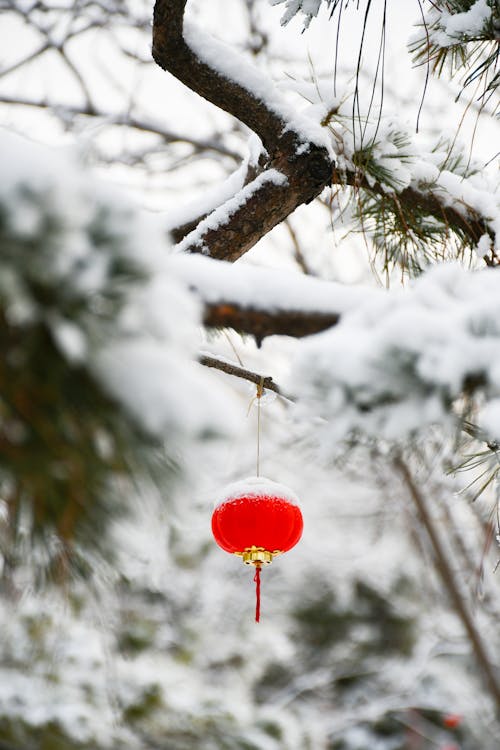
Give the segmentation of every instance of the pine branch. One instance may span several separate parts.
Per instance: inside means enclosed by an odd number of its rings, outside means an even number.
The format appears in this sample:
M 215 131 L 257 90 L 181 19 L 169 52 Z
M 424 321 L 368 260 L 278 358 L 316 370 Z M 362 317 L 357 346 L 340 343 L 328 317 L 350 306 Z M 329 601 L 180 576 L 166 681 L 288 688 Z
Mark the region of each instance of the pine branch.
M 268 153 L 272 153 L 275 149 L 281 133 L 287 126 L 286 120 L 271 110 L 265 103 L 246 88 L 227 78 L 217 71 L 207 62 L 200 59 L 190 47 L 184 37 L 184 13 L 187 0 L 157 0 L 154 7 L 152 56 L 156 63 L 163 69 L 169 72 L 190 89 L 247 125 L 252 130 L 260 136 Z
M 312 201 L 331 180 L 332 164 L 325 145 L 308 138 L 293 126 L 293 113 L 281 113 L 279 105 L 266 103 L 264 95 L 254 93 L 250 88 L 222 74 L 193 51 L 184 38 L 184 11 L 187 0 L 157 0 L 154 13 L 153 30 L 153 56 L 158 65 L 175 76 L 192 90 L 250 127 L 261 139 L 269 157 L 267 164 L 260 174 L 231 200 L 213 213 L 182 241 L 182 250 L 191 253 L 202 252 L 210 257 L 234 261 L 253 246 L 275 226 L 279 224 L 300 205 Z M 268 86 L 271 97 L 275 94 Z
M 367 198 L 376 201 L 383 200 L 386 209 L 408 217 L 425 216 L 432 217 L 442 228 L 442 232 L 448 234 L 453 233 L 461 238 L 465 245 L 475 247 L 483 235 L 489 235 L 491 239 L 491 255 L 484 258 L 486 264 L 490 266 L 497 266 L 500 261 L 493 249 L 495 237 L 494 231 L 490 228 L 487 219 L 470 206 L 452 199 L 442 188 L 430 186 L 424 192 L 413 187 L 407 187 L 398 192 L 388 193 L 379 182 L 371 184 L 363 172 L 348 172 L 344 174 L 339 174 L 334 170 L 332 184 L 349 185 L 362 192 Z

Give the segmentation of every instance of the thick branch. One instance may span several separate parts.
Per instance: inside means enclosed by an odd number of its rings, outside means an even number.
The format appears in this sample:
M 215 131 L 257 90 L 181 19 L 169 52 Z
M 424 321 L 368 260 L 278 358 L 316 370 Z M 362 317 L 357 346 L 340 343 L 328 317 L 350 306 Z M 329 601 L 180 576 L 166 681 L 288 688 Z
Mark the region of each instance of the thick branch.
M 224 304 L 205 304 L 203 323 L 206 327 L 217 328 L 231 328 L 239 333 L 251 334 L 259 344 L 265 337 L 272 335 L 285 335 L 299 338 L 320 332 L 337 324 L 340 319 L 340 314 L 306 310 L 302 311 L 292 310 L 265 310 L 239 307 L 235 304 L 222 303 Z
M 180 247 L 185 252 L 201 252 L 213 258 L 234 261 L 250 249 L 273 228 L 284 220 L 300 205 L 311 201 L 330 180 L 331 170 L 329 161 L 316 151 L 295 158 L 281 153 L 273 163 L 274 170 L 269 169 L 263 172 L 236 195 L 211 214 L 197 226 L 195 230 L 185 237 Z
M 280 223 L 300 205 L 314 199 L 331 180 L 332 164 L 321 137 L 315 140 L 294 127 L 294 115 L 276 103 L 268 82 L 259 78 L 258 72 L 250 71 L 247 76 L 253 80 L 248 84 L 235 80 L 238 75 L 236 63 L 233 72 L 222 73 L 206 60 L 202 60 L 186 41 L 184 33 L 184 11 L 187 0 L 156 0 L 153 27 L 153 57 L 160 67 L 170 72 L 191 89 L 244 123 L 260 136 L 269 157 L 266 168 L 232 200 L 213 213 L 182 241 L 182 250 L 186 252 L 202 252 L 214 258 L 234 261 L 251 248 L 276 225 Z
M 237 118 L 260 136 L 266 149 L 270 154 L 274 150 L 279 136 L 286 126 L 285 119 L 271 111 L 265 103 L 247 89 L 222 75 L 206 62 L 200 59 L 186 43 L 183 31 L 186 0 L 157 0 L 154 8 L 152 53 L 155 61 L 161 68 L 169 72 L 193 91 L 225 111 Z
M 206 326 L 214 328 L 232 328 L 239 332 L 254 335 L 258 340 L 273 334 L 301 337 L 319 332 L 337 324 L 343 314 L 356 309 L 385 294 L 384 290 L 364 287 L 360 285 L 349 286 L 300 274 L 273 270 L 242 263 L 230 264 L 212 260 L 199 256 L 186 256 L 178 253 L 170 258 L 172 270 L 178 280 L 185 284 L 198 298 L 203 307 L 203 321 Z

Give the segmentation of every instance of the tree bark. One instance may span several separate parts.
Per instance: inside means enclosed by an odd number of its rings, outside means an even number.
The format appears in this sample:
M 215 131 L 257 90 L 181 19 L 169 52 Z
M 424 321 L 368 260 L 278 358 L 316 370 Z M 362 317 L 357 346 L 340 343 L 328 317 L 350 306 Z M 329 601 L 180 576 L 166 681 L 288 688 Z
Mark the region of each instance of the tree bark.
M 340 319 L 340 314 L 307 310 L 300 311 L 287 309 L 267 310 L 240 307 L 235 303 L 219 303 L 217 304 L 205 304 L 203 321 L 205 326 L 211 328 L 230 328 L 239 333 L 252 335 L 259 346 L 265 337 L 272 335 L 285 335 L 299 338 L 323 331 L 337 324 Z

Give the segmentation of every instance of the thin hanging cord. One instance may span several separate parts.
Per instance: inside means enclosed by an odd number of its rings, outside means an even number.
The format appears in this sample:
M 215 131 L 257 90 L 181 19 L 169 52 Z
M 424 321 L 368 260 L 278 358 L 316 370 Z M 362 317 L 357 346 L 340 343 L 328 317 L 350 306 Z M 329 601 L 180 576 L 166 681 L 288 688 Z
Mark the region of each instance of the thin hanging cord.
M 256 476 L 259 477 L 260 475 L 260 442 L 261 420 L 261 398 L 264 392 L 263 383 L 264 378 L 261 376 L 261 380 L 257 387 L 257 392 L 256 396 L 257 400 L 257 436 L 256 459 Z
M 255 575 L 253 580 L 256 584 L 256 598 L 255 621 L 258 623 L 260 620 L 260 588 L 261 584 L 260 579 L 260 569 L 261 571 L 260 565 L 257 565 Z
M 256 462 L 256 476 L 259 477 L 260 475 L 260 429 L 261 407 L 260 398 L 258 395 L 257 400 L 257 439 Z

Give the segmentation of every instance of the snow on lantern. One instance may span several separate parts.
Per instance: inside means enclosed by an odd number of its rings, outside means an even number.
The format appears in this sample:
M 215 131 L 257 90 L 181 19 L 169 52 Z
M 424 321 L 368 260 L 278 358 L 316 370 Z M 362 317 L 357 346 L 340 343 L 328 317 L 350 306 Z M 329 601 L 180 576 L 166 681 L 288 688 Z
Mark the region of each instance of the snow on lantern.
M 240 556 L 245 564 L 252 565 L 256 568 L 254 579 L 256 586 L 256 622 L 260 620 L 260 570 L 263 564 L 270 564 L 274 557 L 291 549 L 300 539 L 303 528 L 303 521 L 296 494 L 286 487 L 263 477 L 250 477 L 228 486 L 223 492 L 212 515 L 212 532 L 217 543 L 224 551 Z

